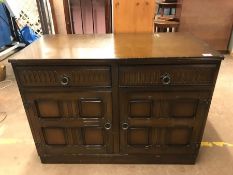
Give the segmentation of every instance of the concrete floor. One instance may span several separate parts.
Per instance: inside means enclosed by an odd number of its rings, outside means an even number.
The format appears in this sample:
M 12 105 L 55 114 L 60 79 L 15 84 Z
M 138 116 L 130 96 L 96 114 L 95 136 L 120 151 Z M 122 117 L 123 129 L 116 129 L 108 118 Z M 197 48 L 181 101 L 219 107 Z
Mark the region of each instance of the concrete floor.
M 118 174 L 122 175 L 126 174 L 165 175 L 181 175 L 185 174 L 194 175 L 233 175 L 233 109 L 233 57 L 227 56 L 227 58 L 223 61 L 212 102 L 204 135 L 203 142 L 196 165 L 97 165 L 87 165 L 79 164 L 67 165 L 45 164 L 41 164 L 34 145 L 29 127 L 20 97 L 20 95 L 15 81 L 11 67 L 6 60 L 4 62 L 7 66 L 7 78 L 13 81 L 12 85 L 5 89 L 1 89 L 3 84 L 0 84 L 0 112 L 7 111 L 7 117 L 0 125 L 0 175 L 29 175 L 27 174 L 39 175 L 44 174 L 55 175 L 76 175 L 80 174 L 91 175 L 99 174 L 103 175 L 108 174 Z

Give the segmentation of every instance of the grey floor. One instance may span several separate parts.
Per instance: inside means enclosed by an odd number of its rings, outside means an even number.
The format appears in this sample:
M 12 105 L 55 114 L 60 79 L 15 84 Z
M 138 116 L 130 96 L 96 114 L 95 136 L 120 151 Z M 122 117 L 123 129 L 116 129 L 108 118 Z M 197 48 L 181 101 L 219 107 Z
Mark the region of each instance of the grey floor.
M 203 145 L 200 151 L 196 165 L 84 165 L 75 164 L 71 165 L 41 164 L 36 152 L 32 137 L 20 97 L 20 95 L 15 81 L 11 67 L 6 61 L 0 62 L 7 65 L 7 79 L 12 80 L 12 84 L 7 84 L 10 82 L 2 83 L 0 85 L 0 112 L 7 112 L 7 117 L 4 121 L 0 123 L 0 175 L 26 175 L 30 174 L 37 175 L 45 174 L 54 175 L 63 175 L 67 174 L 74 175 L 89 175 L 122 174 L 169 175 L 181 175 L 185 174 L 192 175 L 233 175 L 233 90 L 233 57 L 227 56 L 223 62 L 221 68 L 209 114 L 203 140 Z M 9 87 L 2 89 L 3 85 L 9 85 Z

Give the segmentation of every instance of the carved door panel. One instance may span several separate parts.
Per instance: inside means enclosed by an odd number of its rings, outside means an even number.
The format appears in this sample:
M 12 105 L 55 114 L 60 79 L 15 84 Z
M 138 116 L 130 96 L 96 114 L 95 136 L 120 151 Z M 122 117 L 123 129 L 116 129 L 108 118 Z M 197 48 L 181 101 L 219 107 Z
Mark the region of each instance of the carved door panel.
M 121 88 L 120 97 L 120 115 L 121 119 L 120 140 L 120 144 L 121 152 L 123 153 L 162 154 L 173 154 L 171 153 L 177 154 L 194 153 L 199 145 L 195 144 L 200 142 L 202 129 L 201 129 L 205 123 L 206 115 L 207 114 L 206 107 L 208 104 L 209 93 L 203 92 L 162 92 L 128 91 Z
M 39 138 L 40 144 L 43 148 L 45 153 L 50 154 L 80 154 L 84 153 L 88 154 L 111 153 L 112 151 L 112 106 L 111 91 L 87 91 L 83 92 L 49 93 L 26 93 L 26 100 L 30 117 L 33 121 L 33 127 L 37 127 Z

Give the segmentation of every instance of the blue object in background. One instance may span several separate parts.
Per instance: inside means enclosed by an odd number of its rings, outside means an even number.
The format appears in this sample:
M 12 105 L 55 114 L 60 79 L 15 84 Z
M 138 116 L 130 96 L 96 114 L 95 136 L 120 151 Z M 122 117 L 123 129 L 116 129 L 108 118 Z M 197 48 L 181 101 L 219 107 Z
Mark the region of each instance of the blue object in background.
M 22 39 L 23 37 L 23 42 L 28 45 L 28 44 L 32 44 L 31 43 L 39 38 L 36 34 L 29 26 L 25 26 L 20 32 Z
M 0 47 L 2 47 L 6 45 L 8 45 L 12 43 L 11 37 L 11 33 L 9 23 L 9 21 L 5 12 L 5 8 L 3 3 L 0 3 Z

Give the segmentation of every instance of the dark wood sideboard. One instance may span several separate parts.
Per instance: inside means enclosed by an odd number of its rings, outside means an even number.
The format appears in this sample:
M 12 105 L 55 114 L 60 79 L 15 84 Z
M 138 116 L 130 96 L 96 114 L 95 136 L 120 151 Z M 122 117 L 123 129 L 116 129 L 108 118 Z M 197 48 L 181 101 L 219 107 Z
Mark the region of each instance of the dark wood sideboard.
M 198 153 L 219 69 L 223 56 L 211 49 L 208 45 L 188 34 L 176 33 L 166 33 L 162 34 L 128 34 L 80 35 L 67 35 L 44 36 L 9 59 L 13 67 L 27 116 L 38 153 L 43 163 L 172 163 L 191 164 L 195 163 Z

